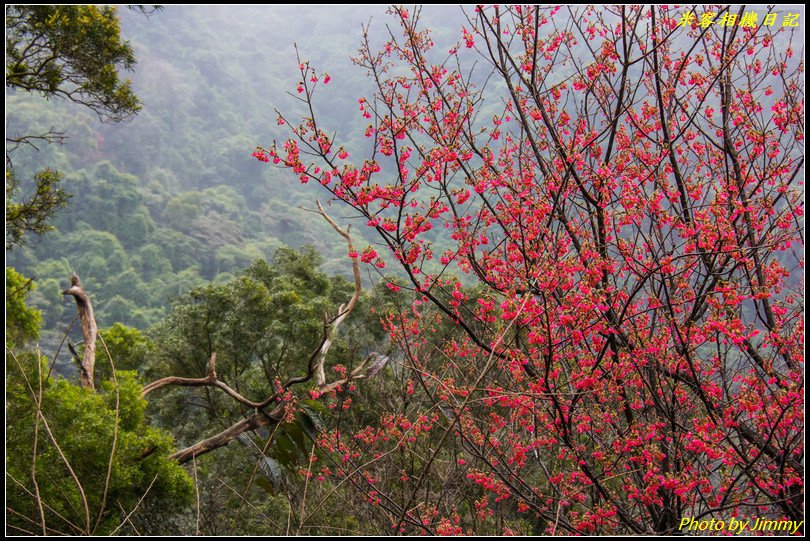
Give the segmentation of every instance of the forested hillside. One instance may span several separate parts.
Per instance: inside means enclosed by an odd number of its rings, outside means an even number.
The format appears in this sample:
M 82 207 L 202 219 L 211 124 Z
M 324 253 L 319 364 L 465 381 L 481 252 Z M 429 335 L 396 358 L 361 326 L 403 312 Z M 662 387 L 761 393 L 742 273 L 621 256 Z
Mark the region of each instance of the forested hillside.
M 38 280 L 32 303 L 43 312 L 47 343 L 51 346 L 72 318 L 72 308 L 60 300 L 65 279 L 75 270 L 97 300 L 96 314 L 102 326 L 119 322 L 145 329 L 167 315 L 168 299 L 208 281 L 223 283 L 258 258 L 269 258 L 280 246 L 316 245 L 328 272 L 350 274 L 345 247 L 332 238 L 330 226 L 299 208 L 314 208 L 314 197 L 283 171 L 268 171 L 249 156 L 256 144 L 279 137 L 275 108 L 289 105 L 297 77 L 294 43 L 300 41 L 302 54 L 333 66 L 333 77 L 343 80 L 341 102 L 352 100 L 348 90 L 366 84 L 362 74 L 350 69 L 349 56 L 356 52 L 362 24 L 385 10 L 344 7 L 302 18 L 295 8 L 168 7 L 150 17 L 128 10 L 121 10 L 121 32 L 134 48 L 138 65 L 128 74 L 144 108 L 128 123 L 102 123 L 90 109 L 56 98 L 47 101 L 31 93 L 7 91 L 7 133 L 44 133 L 52 128 L 67 132 L 65 144 L 22 148 L 13 153 L 13 164 L 20 179 L 47 165 L 63 173 L 63 189 L 74 196 L 53 222 L 56 230 L 40 238 L 31 237 L 23 248 L 7 253 L 7 264 Z M 360 116 L 349 106 L 332 111 L 337 125 L 356 126 Z
M 10 5 L 6 9 L 6 535 L 547 535 L 804 534 L 804 7 L 673 6 L 176 6 Z

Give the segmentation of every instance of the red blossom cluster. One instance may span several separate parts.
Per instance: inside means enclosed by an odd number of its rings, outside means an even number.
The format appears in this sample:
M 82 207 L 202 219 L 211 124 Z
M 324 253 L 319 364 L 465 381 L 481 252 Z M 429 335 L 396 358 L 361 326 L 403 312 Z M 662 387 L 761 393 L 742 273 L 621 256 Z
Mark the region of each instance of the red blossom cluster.
M 269 162 L 270 160 L 266 153 L 262 150 L 258 149 L 252 153 L 251 156 L 262 162 Z

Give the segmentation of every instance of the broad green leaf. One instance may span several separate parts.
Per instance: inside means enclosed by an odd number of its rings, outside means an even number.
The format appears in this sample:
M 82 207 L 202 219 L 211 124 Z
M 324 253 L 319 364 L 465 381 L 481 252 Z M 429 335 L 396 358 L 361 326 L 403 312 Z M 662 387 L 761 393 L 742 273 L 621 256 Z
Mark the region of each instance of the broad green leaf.
M 256 479 L 256 485 L 260 487 L 264 490 L 269 494 L 275 496 L 275 490 L 272 484 L 266 478 L 263 477 Z
M 291 438 L 287 434 L 282 434 L 277 437 L 272 450 L 272 455 L 276 458 L 280 465 L 288 469 L 290 469 L 298 463 L 298 453 L 295 445 Z
M 260 462 L 260 469 L 267 479 L 271 482 L 274 489 L 277 490 L 281 487 L 282 479 L 282 472 L 279 463 L 275 460 L 269 457 L 263 457 Z

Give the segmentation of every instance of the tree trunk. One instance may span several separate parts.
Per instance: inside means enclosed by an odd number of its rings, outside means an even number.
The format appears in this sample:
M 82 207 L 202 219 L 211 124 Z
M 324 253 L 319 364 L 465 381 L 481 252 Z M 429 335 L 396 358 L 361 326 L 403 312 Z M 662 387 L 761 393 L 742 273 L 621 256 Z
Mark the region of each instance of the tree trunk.
M 74 273 L 71 279 L 71 287 L 63 292 L 63 295 L 72 295 L 75 299 L 77 306 L 81 323 L 84 345 L 83 355 L 80 364 L 81 373 L 80 376 L 81 386 L 86 389 L 94 389 L 94 374 L 95 350 L 98 328 L 95 320 L 92 306 L 87 296 L 82 287 L 78 276 Z

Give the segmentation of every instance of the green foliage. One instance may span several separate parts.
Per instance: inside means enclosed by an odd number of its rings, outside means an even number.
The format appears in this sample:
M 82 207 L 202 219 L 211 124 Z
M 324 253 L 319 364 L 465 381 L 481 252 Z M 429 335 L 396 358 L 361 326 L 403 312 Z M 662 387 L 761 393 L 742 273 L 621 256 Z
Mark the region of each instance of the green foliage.
M 193 223 L 199 216 L 201 212 L 200 201 L 200 196 L 198 192 L 189 192 L 172 199 L 166 205 L 164 212 L 165 219 L 171 226 L 180 231 L 186 232 L 190 230 Z
M 133 176 L 121 172 L 108 161 L 98 163 L 91 171 L 83 170 L 68 176 L 64 183 L 67 190 L 81 196 L 73 198 L 70 209 L 59 217 L 56 225 L 63 231 L 74 231 L 83 223 L 98 231 L 104 231 L 116 236 L 123 246 L 129 248 L 138 246 L 146 242 L 154 227 L 148 211 L 143 205 L 143 196 L 139 193 L 137 179 Z
M 321 259 L 311 246 L 299 252 L 288 248 L 278 250 L 271 265 L 260 259 L 227 283 L 198 287 L 174 301 L 172 313 L 154 331 L 155 340 L 161 344 L 160 353 L 152 365 L 156 374 L 172 374 L 198 377 L 205 373 L 207 361 L 214 350 L 218 356 L 218 371 L 225 375 L 231 375 L 259 397 L 271 390 L 274 377 L 282 378 L 292 372 L 299 374 L 306 370 L 306 361 L 322 336 L 324 313 L 335 310 L 337 305 L 332 297 L 336 294 L 345 303 L 350 296 L 351 288 L 345 280 L 331 280 L 317 269 Z
M 168 434 L 145 424 L 146 401 L 140 397 L 142 386 L 137 382 L 135 372 L 118 371 L 116 381 L 103 381 L 97 393 L 63 380 L 56 381 L 42 377 L 46 367 L 42 358 L 39 373 L 31 368 L 39 361 L 32 355 L 15 357 L 16 371 L 11 370 L 7 384 L 7 439 L 6 444 L 8 525 L 17 533 L 101 534 L 109 534 L 124 522 L 123 515 L 135 510 L 141 497 L 153 501 L 162 501 L 176 510 L 189 503 L 193 493 L 192 481 L 186 472 L 167 456 L 172 452 L 172 439 Z
M 218 376 L 242 394 L 259 401 L 273 392 L 273 380 L 304 374 L 307 361 L 323 335 L 324 313 L 332 315 L 351 295 L 353 285 L 335 274 L 351 275 L 346 246 L 326 222 L 300 208 L 315 204 L 296 180 L 260 166 L 248 155 L 257 142 L 278 137 L 270 94 L 283 98 L 296 63 L 288 51 L 294 39 L 342 33 L 338 38 L 307 43 L 306 55 L 330 69 L 336 101 L 344 92 L 336 88 L 342 79 L 353 94 L 363 83 L 338 66 L 354 39 L 344 30 L 368 20 L 369 8 L 332 7 L 327 17 L 299 18 L 292 7 L 269 8 L 258 6 L 233 19 L 231 7 L 173 8 L 150 21 L 121 10 L 123 29 L 136 48 L 140 69 L 134 77 L 146 107 L 128 127 L 98 123 L 91 110 L 66 100 L 45 102 L 18 87 L 7 95 L 8 129 L 16 133 L 41 133 L 56 125 L 71 133 L 70 144 L 14 155 L 20 179 L 30 179 L 47 163 L 65 173 L 57 188 L 76 194 L 67 210 L 50 219 L 57 230 L 8 254 L 12 263 L 39 282 L 28 303 L 40 309 L 47 330 L 40 339 L 45 351 L 54 352 L 76 313 L 74 302 L 60 295 L 71 272 L 78 270 L 94 303 L 103 339 L 118 369 L 139 370 L 148 381 L 167 375 L 204 376 L 210 351 L 218 351 Z M 315 479 L 322 466 L 340 467 L 327 452 L 316 448 L 312 479 L 307 486 L 302 475 L 313 455 L 313 440 L 325 426 L 350 433 L 353 426 L 380 425 L 380 412 L 396 399 L 410 412 L 414 398 L 401 393 L 403 370 L 391 363 L 383 375 L 335 397 L 298 401 L 299 411 L 275 430 L 259 430 L 186 466 L 197 477 L 201 498 L 200 516 L 167 498 L 156 497 L 157 483 L 130 519 L 138 530 L 123 528 L 116 533 L 191 534 L 238 535 L 367 533 L 386 519 L 381 512 L 361 508 L 365 498 L 346 491 L 351 483 Z M 115 458 L 111 486 L 126 513 L 152 478 L 129 469 L 140 464 L 131 452 L 149 438 L 129 446 L 128 431 L 140 434 L 145 415 L 172 432 L 183 445 L 199 441 L 249 413 L 214 388 L 166 387 L 150 395 L 146 412 L 136 404 L 139 388 L 120 392 L 119 446 L 133 464 Z M 106 471 L 109 443 L 92 448 L 92 442 L 110 442 L 114 395 L 110 389 L 111 367 L 104 347 L 98 342 L 96 372 L 100 401 L 54 378 L 68 357 L 63 350 L 44 392 L 48 409 L 66 401 L 65 412 L 45 410 L 45 415 L 71 454 L 70 463 L 93 459 L 96 475 L 83 486 L 91 493 L 92 522 L 98 513 L 98 489 Z M 327 379 L 334 379 L 336 363 L 351 368 L 386 339 L 378 320 L 384 306 L 396 301 L 390 290 L 382 288 L 370 298 L 364 295 L 338 335 L 327 360 Z M 30 462 L 34 443 L 35 405 L 15 363 L 11 359 L 8 432 L 12 447 L 15 478 L 31 491 Z M 40 485 L 48 503 L 79 528 L 66 527 L 48 510 L 47 525 L 64 533 L 83 533 L 83 508 L 39 422 L 40 471 L 55 478 Z M 7 486 L 16 490 L 8 504 L 38 524 L 38 511 L 28 494 L 7 477 Z M 366 121 L 352 108 L 337 108 L 332 119 L 347 133 Z M 122 520 L 121 508 L 111 495 L 98 533 L 108 533 Z M 30 381 L 36 384 L 39 366 L 33 356 L 16 353 Z M 402 475 L 398 468 L 379 470 L 392 491 Z M 141 332 L 162 320 L 172 298 L 175 311 L 153 330 Z M 353 222 L 352 234 L 359 249 L 366 245 Z M 309 383 L 293 387 L 302 399 L 308 397 Z M 352 409 L 341 410 L 341 399 L 353 397 Z M 330 212 L 343 226 L 349 222 L 334 208 Z M 20 517 L 16 527 L 38 530 Z M 119 386 L 138 384 L 119 375 Z M 15 348 L 34 336 L 14 340 Z M 77 466 L 84 476 L 93 468 Z
M 33 291 L 35 285 L 32 279 L 27 279 L 13 268 L 6 267 L 6 302 L 5 306 L 6 322 L 6 347 L 12 349 L 17 345 L 23 345 L 38 338 L 41 321 L 41 314 L 38 310 L 30 308 L 26 305 L 25 299 L 29 292 Z
M 291 513 L 291 503 L 282 490 L 270 495 L 256 482 L 260 479 L 270 484 L 261 471 L 257 471 L 252 482 L 247 483 L 257 466 L 258 452 L 251 453 L 244 446 L 234 443 L 211 454 L 205 455 L 195 460 L 197 485 L 201 495 L 200 517 L 198 523 L 196 511 L 179 517 L 178 535 L 186 535 L 196 531 L 199 523 L 200 534 L 209 536 L 240 535 L 279 535 L 285 532 L 286 519 Z M 164 532 L 165 527 L 157 531 Z
M 46 97 L 59 96 L 89 107 L 103 119 L 118 121 L 129 118 L 140 109 L 139 101 L 132 90 L 130 81 L 120 79 L 117 71 L 122 68 L 129 70 L 133 68 L 135 60 L 132 48 L 121 39 L 117 8 L 109 6 L 76 5 L 72 6 L 16 5 L 6 9 L 6 85 L 15 89 L 40 93 Z
M 126 326 L 116 322 L 113 326 L 99 331 L 103 342 L 96 351 L 96 373 L 102 380 L 109 379 L 107 374 L 111 375 L 110 365 L 109 361 L 110 357 L 114 360 L 116 370 L 129 370 L 142 371 L 149 359 L 155 352 L 155 346 L 142 332 L 135 328 Z
M 29 232 L 37 235 L 41 235 L 53 229 L 49 222 L 58 210 L 65 207 L 71 196 L 60 187 L 61 175 L 56 171 L 45 169 L 35 174 L 33 194 L 24 201 L 14 200 L 19 190 L 19 183 L 12 168 L 7 168 L 6 176 L 6 250 L 10 249 L 21 244 L 25 233 Z

